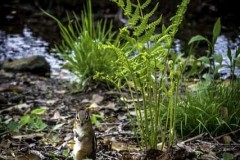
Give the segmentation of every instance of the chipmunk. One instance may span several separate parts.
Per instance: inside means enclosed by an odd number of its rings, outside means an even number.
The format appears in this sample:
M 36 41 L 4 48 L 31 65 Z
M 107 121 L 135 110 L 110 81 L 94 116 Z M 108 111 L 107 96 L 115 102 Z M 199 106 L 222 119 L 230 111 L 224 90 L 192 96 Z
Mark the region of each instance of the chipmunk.
M 77 112 L 73 127 L 74 139 L 75 143 L 73 149 L 72 155 L 74 160 L 82 160 L 87 158 L 94 159 L 96 158 L 96 139 L 95 135 L 90 118 L 89 111 L 87 110 L 81 110 Z

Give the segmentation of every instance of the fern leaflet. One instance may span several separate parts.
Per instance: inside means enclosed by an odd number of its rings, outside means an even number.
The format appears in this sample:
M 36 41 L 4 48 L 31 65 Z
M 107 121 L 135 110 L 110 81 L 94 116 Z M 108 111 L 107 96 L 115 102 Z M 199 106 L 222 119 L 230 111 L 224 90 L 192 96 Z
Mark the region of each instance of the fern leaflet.
M 147 0 L 146 2 L 142 4 L 140 8 L 143 9 L 144 9 L 150 4 L 151 0 Z
M 130 0 L 127 0 L 126 3 L 126 7 L 124 13 L 126 16 L 130 16 L 132 11 L 132 4 Z
M 131 26 L 135 26 L 140 18 L 139 13 L 140 15 L 140 11 L 138 7 L 135 9 L 135 10 L 133 15 L 131 19 L 129 19 L 129 25 Z
M 136 27 L 133 33 L 135 36 L 139 36 L 145 31 L 149 18 L 150 17 L 144 17 L 140 25 L 136 26 Z
M 158 19 L 151 23 L 147 25 L 147 29 L 149 29 L 156 26 L 160 24 L 162 19 L 162 17 L 161 15 Z

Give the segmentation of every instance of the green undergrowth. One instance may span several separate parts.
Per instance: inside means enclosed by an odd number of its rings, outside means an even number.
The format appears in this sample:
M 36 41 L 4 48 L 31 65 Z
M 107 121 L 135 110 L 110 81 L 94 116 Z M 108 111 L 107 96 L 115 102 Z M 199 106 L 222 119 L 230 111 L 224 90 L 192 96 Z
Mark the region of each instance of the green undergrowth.
M 10 118 L 4 121 L 3 122 L 3 117 L 0 116 L 0 131 L 6 131 L 12 133 L 30 133 L 43 131 L 47 126 L 48 125 L 44 123 L 41 116 L 42 115 L 46 112 L 46 108 L 42 107 L 40 107 L 33 110 L 29 113 L 22 116 L 19 121 L 15 121 L 14 119 Z
M 214 81 L 208 82 L 210 81 L 201 82 L 198 86 L 195 91 L 189 92 L 182 96 L 179 105 L 176 110 L 177 116 L 177 127 L 178 134 L 184 138 L 200 134 L 201 133 L 208 133 L 213 136 L 216 136 L 236 130 L 240 128 L 240 103 L 239 99 L 240 95 L 240 80 L 235 80 L 237 81 L 233 81 L 229 84 L 220 83 L 218 84 Z
M 112 75 L 115 71 L 115 65 L 113 65 L 117 58 L 115 54 L 111 50 L 107 50 L 98 46 L 102 44 L 112 43 L 115 39 L 114 38 L 115 33 L 112 29 L 112 23 L 106 19 L 95 21 L 92 11 L 91 0 L 86 0 L 87 7 L 83 9 L 79 17 L 74 12 L 71 17 L 68 13 L 68 22 L 67 26 L 62 23 L 55 17 L 44 11 L 43 12 L 57 22 L 59 27 L 62 38 L 62 43 L 55 46 L 57 52 L 65 59 L 66 63 L 64 67 L 68 69 L 74 73 L 78 78 L 78 83 L 80 90 L 87 86 L 94 85 L 103 80 L 96 78 L 98 77 L 93 78 L 96 73 L 100 72 L 104 75 Z

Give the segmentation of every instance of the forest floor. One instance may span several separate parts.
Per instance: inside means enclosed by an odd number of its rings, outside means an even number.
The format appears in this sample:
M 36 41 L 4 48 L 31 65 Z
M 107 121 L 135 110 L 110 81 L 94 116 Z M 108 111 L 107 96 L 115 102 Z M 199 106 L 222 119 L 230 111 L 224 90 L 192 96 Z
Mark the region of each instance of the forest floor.
M 239 142 L 230 142 L 227 144 L 225 139 L 229 138 L 234 134 L 235 136 L 240 135 L 240 131 L 237 131 L 217 137 L 212 137 L 206 134 L 202 134 L 183 141 L 179 139 L 175 146 L 166 148 L 162 151 L 158 150 L 150 150 L 143 152 L 137 144 L 136 139 L 131 131 L 131 127 L 128 116 L 127 110 L 124 104 L 121 100 L 121 94 L 116 91 L 112 91 L 102 86 L 95 88 L 90 88 L 86 91 L 82 92 L 78 92 L 75 86 L 64 81 L 27 74 L 18 74 L 11 76 L 0 76 L 0 116 L 0 160 L 8 160 L 12 159 L 19 160 L 26 160 L 30 159 L 34 160 L 43 159 L 71 159 L 71 145 L 69 145 L 73 137 L 72 128 L 76 111 L 90 105 L 92 109 L 92 115 L 97 115 L 102 118 L 96 119 L 94 128 L 97 139 L 97 159 L 104 160 L 115 160 L 119 159 L 128 160 L 139 160 L 148 159 L 165 160 L 174 159 L 178 160 L 193 159 L 222 159 L 227 160 L 236 159 L 240 159 L 240 146 Z M 38 107 L 43 107 L 47 109 L 47 112 L 40 116 L 43 121 L 48 127 L 40 131 L 30 129 L 29 126 L 23 126 L 16 132 L 11 131 L 9 126 L 4 126 L 7 122 L 12 121 L 18 122 L 23 115 L 29 114 Z M 131 101 L 129 101 L 129 106 L 131 109 Z M 133 112 L 129 113 L 134 116 Z

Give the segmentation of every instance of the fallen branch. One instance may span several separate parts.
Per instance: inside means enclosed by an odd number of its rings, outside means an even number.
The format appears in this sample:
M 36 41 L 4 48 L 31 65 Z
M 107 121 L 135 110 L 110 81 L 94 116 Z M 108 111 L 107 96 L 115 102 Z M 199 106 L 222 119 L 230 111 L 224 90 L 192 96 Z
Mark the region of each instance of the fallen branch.
M 206 133 L 202 133 L 194 137 L 188 139 L 184 141 L 177 143 L 180 144 L 184 144 L 188 142 L 189 142 L 202 138 L 208 134 Z
M 228 133 L 221 135 L 217 137 L 214 138 L 216 139 L 220 139 L 224 137 L 225 136 L 227 136 L 231 134 L 233 135 L 237 133 L 238 132 L 240 132 L 240 129 L 237 130 L 233 131 L 232 131 Z

